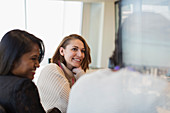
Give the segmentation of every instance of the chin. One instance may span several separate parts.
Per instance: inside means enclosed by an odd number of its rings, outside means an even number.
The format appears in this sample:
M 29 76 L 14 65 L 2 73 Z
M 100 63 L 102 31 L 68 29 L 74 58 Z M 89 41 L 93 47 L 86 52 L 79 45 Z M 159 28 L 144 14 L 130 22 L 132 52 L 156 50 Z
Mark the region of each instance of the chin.
M 32 76 L 27 77 L 28 79 L 33 80 L 34 78 L 34 76 L 30 75 Z
M 74 68 L 77 68 L 81 66 L 82 65 L 73 65 Z

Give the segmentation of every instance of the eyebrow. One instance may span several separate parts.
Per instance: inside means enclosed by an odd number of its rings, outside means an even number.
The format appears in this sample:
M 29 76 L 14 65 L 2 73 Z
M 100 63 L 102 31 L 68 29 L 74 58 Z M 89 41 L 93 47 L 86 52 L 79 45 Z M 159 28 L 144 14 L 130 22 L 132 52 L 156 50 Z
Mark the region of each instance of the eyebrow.
M 77 46 L 72 46 L 78 48 L 80 47 Z M 84 49 L 85 51 L 85 48 L 81 48 Z
M 31 55 L 31 57 L 39 57 L 41 55 Z

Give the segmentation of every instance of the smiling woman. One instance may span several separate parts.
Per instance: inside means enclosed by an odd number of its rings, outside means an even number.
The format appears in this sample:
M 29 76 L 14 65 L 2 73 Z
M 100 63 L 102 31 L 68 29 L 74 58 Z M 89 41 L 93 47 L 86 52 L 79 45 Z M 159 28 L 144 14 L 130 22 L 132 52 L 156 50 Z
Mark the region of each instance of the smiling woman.
M 34 77 L 35 71 L 38 66 L 39 68 L 39 64 L 42 60 L 44 55 L 44 45 L 41 39 L 40 39 L 29 33 L 28 32 L 17 29 L 8 32 L 3 36 L 1 41 L 0 44 L 0 92 L 1 90 L 0 97 L 0 105 L 2 105 L 8 113 L 45 113 L 45 112 L 40 102 L 40 100 L 37 88 L 33 82 L 31 81 Z
M 58 108 L 62 113 L 66 113 L 67 106 L 69 95 L 70 89 L 76 81 L 77 80 L 84 74 L 89 67 L 89 65 L 91 62 L 90 49 L 85 40 L 81 36 L 76 34 L 72 34 L 72 35 L 67 36 L 62 40 L 52 58 L 52 63 L 48 64 L 45 68 L 43 68 L 38 79 L 37 84 L 38 89 L 40 94 L 41 101 L 43 106 L 46 111 L 53 108 Z
M 14 75 L 18 75 L 19 76 L 28 78 L 32 80 L 34 77 L 35 71 L 38 66 L 39 68 L 39 63 L 38 59 L 39 57 L 39 48 L 38 44 L 32 44 L 32 49 L 31 51 L 27 53 L 22 56 L 21 57 L 19 60 L 20 61 L 15 62 L 11 71 Z

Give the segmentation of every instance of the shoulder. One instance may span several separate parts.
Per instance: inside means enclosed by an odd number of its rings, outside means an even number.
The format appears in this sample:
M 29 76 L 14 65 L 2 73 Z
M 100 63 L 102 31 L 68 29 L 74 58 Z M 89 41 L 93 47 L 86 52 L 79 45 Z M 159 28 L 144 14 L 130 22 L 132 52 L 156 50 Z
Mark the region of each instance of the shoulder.
M 84 83 L 84 80 L 86 84 L 86 81 L 92 81 L 92 82 L 101 80 L 107 77 L 108 77 L 113 74 L 111 70 L 109 69 L 101 69 L 97 70 L 97 71 L 84 74 L 85 75 L 81 77 L 77 82 L 79 81 L 83 81 Z
M 51 63 L 47 65 L 41 70 L 40 75 L 40 77 L 48 77 L 51 76 L 49 77 L 55 76 L 56 77 L 57 76 L 64 77 L 64 73 L 62 69 L 56 64 L 52 63 Z
M 28 94 L 36 96 L 35 95 L 38 97 L 38 90 L 36 86 L 32 80 L 25 78 L 20 78 L 18 77 L 15 83 L 14 85 L 13 83 L 13 93 L 15 96 L 13 97 L 18 98 L 18 96 L 23 95 L 23 96 Z
M 77 90 L 83 90 L 81 91 L 85 90 L 84 91 L 89 89 L 91 88 L 93 89 L 95 87 L 100 87 L 100 83 L 102 87 L 104 83 L 104 82 L 112 76 L 110 75 L 113 75 L 112 71 L 109 69 L 100 69 L 94 72 L 84 74 L 83 76 L 79 78 L 73 86 L 72 89 L 72 91 Z
M 54 81 L 58 80 L 62 80 L 66 81 L 67 79 L 66 80 L 65 75 L 63 71 L 57 64 L 51 63 L 47 65 L 42 69 L 38 78 L 37 84 L 43 83 L 46 82 Z
M 56 64 L 55 63 L 51 63 L 47 65 L 42 69 L 42 72 L 47 72 L 45 71 L 50 72 L 54 72 L 57 73 L 55 72 L 62 73 L 63 73 L 62 69 Z
M 28 113 L 28 111 L 33 113 L 34 112 L 38 112 L 45 113 L 40 102 L 39 92 L 38 91 L 37 87 L 32 80 L 26 79 L 22 79 L 19 85 L 15 85 L 15 87 L 13 89 L 13 94 L 12 92 L 10 100 L 12 105 L 13 106 L 18 110 L 19 110 L 26 113 L 27 111 Z M 28 109 L 25 109 L 26 108 Z
M 40 105 L 39 101 L 39 96 L 38 91 L 36 86 L 32 81 L 32 80 L 25 78 L 18 77 L 14 76 L 5 76 L 2 78 L 0 76 L 0 80 L 3 79 L 5 81 L 0 85 L 4 85 L 1 87 L 0 86 L 0 90 L 3 91 L 0 97 L 1 99 L 1 103 L 3 100 L 6 104 L 7 109 L 13 110 L 14 107 L 15 111 L 17 109 L 23 110 L 23 112 L 25 112 L 25 108 L 27 105 L 27 109 L 31 109 L 32 107 L 38 104 L 39 104 Z M 36 106 L 37 109 L 35 110 L 40 109 Z M 36 102 L 37 104 L 35 104 Z
M 12 75 L 8 75 L 6 76 L 1 76 L 0 79 L 1 83 L 9 84 L 7 85 L 10 86 L 15 86 L 15 85 L 19 86 L 25 84 L 25 83 L 34 84 L 30 79 L 26 78 L 19 77 Z
M 144 75 L 138 72 L 129 70 L 130 69 L 124 68 L 118 71 L 114 72 L 110 69 L 101 69 L 97 71 L 87 74 L 86 74 L 83 76 L 76 82 L 72 88 L 73 90 L 77 89 L 81 90 L 82 89 L 90 89 L 95 88 L 93 89 L 100 87 L 100 89 L 105 89 L 105 87 L 114 88 L 109 86 L 119 86 L 126 87 L 127 84 L 131 86 L 137 87 L 140 86 L 146 86 L 143 81 L 147 81 L 148 82 L 150 86 L 156 86 L 157 84 L 164 83 L 166 82 L 161 82 L 162 80 L 162 79 L 148 75 Z M 114 87 L 117 88 L 119 87 Z
M 101 70 L 82 76 L 73 86 L 70 93 L 68 108 L 68 113 L 82 110 L 84 106 L 88 106 L 89 110 L 96 108 L 104 108 L 100 106 L 103 106 L 107 108 L 103 110 L 109 109 L 107 110 L 112 110 L 113 106 L 118 106 L 122 105 L 131 106 L 137 105 L 136 106 L 139 110 L 137 111 L 142 111 L 141 105 L 146 105 L 150 107 L 147 108 L 152 108 L 152 104 L 149 103 L 157 103 L 157 99 L 161 99 L 158 97 L 163 97 L 165 96 L 160 96 L 163 92 L 167 85 L 166 81 L 160 79 L 156 77 L 154 77 L 150 75 L 143 75 L 137 72 L 129 70 L 124 68 L 125 69 L 120 69 L 119 71 L 113 72 L 112 70 L 108 69 Z M 102 112 L 102 109 L 97 109 L 97 110 Z M 106 105 L 113 105 L 111 106 L 104 106 Z M 87 102 L 91 101 L 91 103 L 90 104 Z M 133 110 L 135 108 L 133 107 L 132 107 Z M 127 108 L 132 109 L 128 107 L 127 107 Z M 76 107 L 79 106 L 78 108 Z
M 33 91 L 37 90 L 37 89 L 36 85 L 32 82 L 32 80 L 25 78 L 19 78 L 18 76 L 18 80 L 17 78 L 14 86 L 16 87 L 14 87 L 14 91 L 17 92 L 23 90 L 23 91 L 27 90 L 28 91 L 35 90 Z
M 15 95 L 16 94 L 19 92 L 23 91 L 25 90 L 30 91 L 30 89 L 34 90 L 38 90 L 37 89 L 36 85 L 32 82 L 33 81 L 27 78 L 25 78 L 14 76 L 2 76 L 4 77 L 0 77 L 1 82 L 0 80 L 1 84 L 2 82 L 1 87 L 5 87 L 6 89 L 7 90 L 3 90 L 7 93 L 7 91 L 10 95 L 11 93 Z

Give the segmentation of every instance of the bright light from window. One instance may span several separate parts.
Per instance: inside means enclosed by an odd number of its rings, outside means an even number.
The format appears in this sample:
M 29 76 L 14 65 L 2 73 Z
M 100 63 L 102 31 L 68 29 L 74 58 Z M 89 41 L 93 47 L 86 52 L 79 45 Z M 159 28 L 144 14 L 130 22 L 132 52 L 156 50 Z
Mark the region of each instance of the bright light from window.
M 46 0 L 40 1 L 30 0 L 28 1 L 27 2 L 27 29 L 31 32 L 33 33 L 44 41 L 46 50 L 45 58 L 42 63 L 41 65 L 44 65 L 48 63 L 48 58 L 51 58 L 55 51 L 57 47 L 63 38 L 64 37 L 67 35 L 74 33 L 79 34 L 81 34 L 81 30 L 82 12 L 82 2 L 72 2 L 56 1 Z
M 48 63 L 48 58 L 52 57 L 57 47 L 61 41 L 66 35 L 75 34 L 81 34 L 82 13 L 83 2 L 69 2 L 50 0 L 27 0 L 29 1 L 23 0 L 2 0 L 4 1 L 0 1 L 0 12 L 1 16 L 0 23 L 0 40 L 4 34 L 8 31 L 12 29 L 25 29 L 29 32 L 40 38 L 44 41 L 45 47 L 45 57 L 41 64 L 41 68 L 42 67 Z M 39 74 L 40 68 L 38 72 L 38 69 L 37 75 Z
M 0 21 L 0 40 L 4 34 L 8 31 L 14 29 L 25 29 L 25 18 L 24 11 L 25 13 L 24 6 L 24 0 L 4 0 L 0 1 L 0 16 L 1 14 Z

